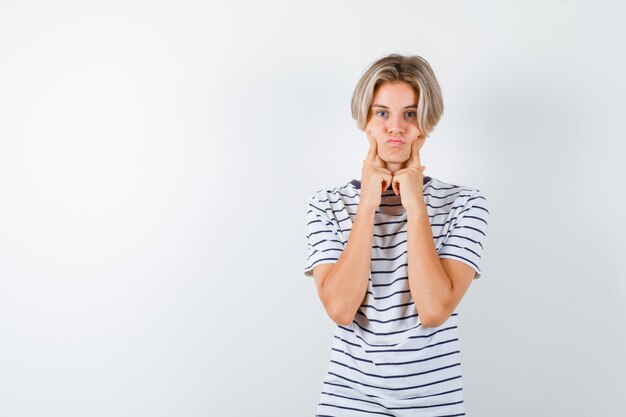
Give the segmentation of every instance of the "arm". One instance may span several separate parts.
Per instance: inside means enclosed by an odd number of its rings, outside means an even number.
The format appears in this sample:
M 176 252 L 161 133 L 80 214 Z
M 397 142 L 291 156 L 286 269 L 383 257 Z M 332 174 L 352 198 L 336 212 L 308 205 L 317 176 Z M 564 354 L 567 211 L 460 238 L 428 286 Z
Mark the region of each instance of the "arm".
M 420 199 L 416 209 L 407 212 L 408 223 L 407 242 L 409 287 L 422 324 L 428 327 L 437 327 L 446 321 L 455 309 L 466 292 L 476 272 L 469 265 L 453 259 L 440 259 L 435 248 L 431 227 L 424 202 Z
M 454 229 L 459 233 L 448 237 L 452 241 L 437 252 L 423 194 L 423 171 L 425 167 L 421 165 L 419 151 L 425 140 L 422 135 L 411 144 L 411 157 L 407 167 L 395 172 L 392 182 L 395 193 L 401 195 L 401 201 L 407 212 L 407 248 L 409 288 L 422 325 L 429 327 L 437 327 L 444 323 L 454 311 L 467 290 L 474 276 L 479 274 L 478 264 L 481 256 L 487 221 L 488 209 L 474 204 L 479 199 L 485 200 L 482 195 L 476 195 L 466 201 L 467 210 L 463 210 L 458 214 L 465 213 L 456 223 Z M 458 259 L 440 259 L 452 257 Z M 456 241 L 462 239 L 462 243 Z
M 333 264 L 325 264 L 315 267 L 313 271 L 319 296 L 329 317 L 338 324 L 347 325 L 351 323 L 368 289 L 373 240 L 375 208 L 359 205 L 357 211 L 347 243 L 337 262 Z

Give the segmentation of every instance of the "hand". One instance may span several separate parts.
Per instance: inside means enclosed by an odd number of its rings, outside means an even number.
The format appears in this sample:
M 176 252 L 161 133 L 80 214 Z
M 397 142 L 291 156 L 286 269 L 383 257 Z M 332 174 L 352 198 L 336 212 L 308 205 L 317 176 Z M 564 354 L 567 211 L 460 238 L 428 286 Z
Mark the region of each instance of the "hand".
M 407 211 L 418 208 L 417 204 L 423 201 L 423 173 L 426 167 L 421 165 L 419 151 L 425 141 L 425 137 L 420 136 L 411 143 L 411 155 L 407 167 L 397 171 L 393 174 L 392 181 L 392 186 L 395 194 L 401 196 L 401 202 Z
M 368 135 L 370 146 L 367 157 L 363 161 L 361 181 L 361 192 L 359 205 L 372 208 L 378 208 L 381 202 L 382 194 L 389 186 L 392 180 L 392 172 L 386 169 L 386 163 L 382 160 L 378 154 L 377 145 L 377 141 L 372 137 Z

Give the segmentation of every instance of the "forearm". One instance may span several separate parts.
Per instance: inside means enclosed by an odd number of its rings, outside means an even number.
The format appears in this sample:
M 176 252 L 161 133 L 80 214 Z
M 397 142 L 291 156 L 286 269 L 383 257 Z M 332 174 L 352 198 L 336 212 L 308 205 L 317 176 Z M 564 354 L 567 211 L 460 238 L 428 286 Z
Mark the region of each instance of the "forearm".
M 368 288 L 370 271 L 374 228 L 375 209 L 359 206 L 353 222 L 349 237 L 344 250 L 324 281 L 323 290 L 336 322 L 340 324 L 347 324 L 351 323 L 359 307 L 362 303 Z
M 430 327 L 439 325 L 449 314 L 449 304 L 452 294 L 452 283 L 439 259 L 434 243 L 431 227 L 425 205 L 421 202 L 416 209 L 407 212 L 407 236 L 408 272 L 410 291 L 421 321 L 424 326 Z

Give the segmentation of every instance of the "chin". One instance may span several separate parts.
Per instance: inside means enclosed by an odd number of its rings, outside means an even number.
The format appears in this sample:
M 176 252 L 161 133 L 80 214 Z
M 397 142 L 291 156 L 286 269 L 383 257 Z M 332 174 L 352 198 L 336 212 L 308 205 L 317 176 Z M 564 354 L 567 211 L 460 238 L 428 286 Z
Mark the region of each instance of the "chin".
M 396 158 L 391 158 L 385 159 L 385 162 L 390 163 L 402 163 L 407 161 L 409 159 L 405 157 L 394 157 Z

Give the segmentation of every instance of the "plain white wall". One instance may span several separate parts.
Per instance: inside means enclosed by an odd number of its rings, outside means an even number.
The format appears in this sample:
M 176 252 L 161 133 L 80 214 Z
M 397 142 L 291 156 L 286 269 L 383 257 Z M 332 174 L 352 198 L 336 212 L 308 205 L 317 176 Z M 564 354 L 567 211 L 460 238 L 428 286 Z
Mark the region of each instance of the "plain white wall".
M 461 305 L 461 336 L 467 416 L 621 416 L 626 406 L 626 325 L 624 156 L 625 106 L 624 8 L 620 2 L 526 1 L 358 1 L 293 2 L 115 1 L 0 1 L 0 416 L 313 416 L 328 364 L 333 326 L 317 297 L 313 281 L 302 273 L 306 262 L 305 217 L 307 199 L 315 190 L 359 177 L 368 142 L 350 117 L 349 98 L 362 70 L 377 57 L 393 52 L 422 55 L 432 64 L 444 92 L 445 114 L 421 152 L 427 175 L 483 189 L 491 211 L 482 278 L 473 283 Z

